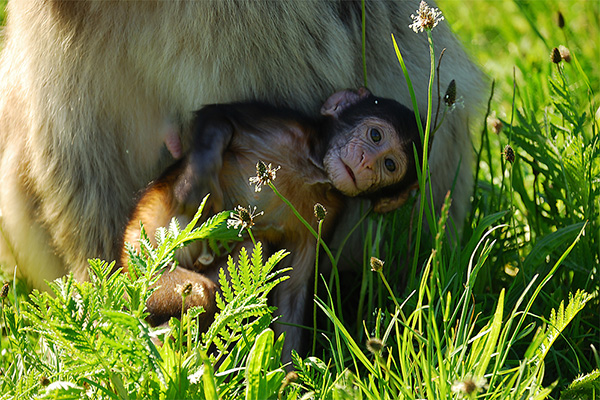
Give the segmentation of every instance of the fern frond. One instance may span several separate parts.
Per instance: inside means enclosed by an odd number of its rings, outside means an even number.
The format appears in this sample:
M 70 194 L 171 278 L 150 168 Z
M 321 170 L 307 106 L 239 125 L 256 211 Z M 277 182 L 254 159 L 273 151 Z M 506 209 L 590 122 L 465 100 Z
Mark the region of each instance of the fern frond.
M 176 218 L 172 218 L 169 224 L 169 228 L 168 229 L 169 233 L 176 237 L 181 233 L 180 225 L 178 219 Z
M 251 257 L 250 258 L 244 248 L 241 249 L 244 250 L 240 252 L 240 256 L 238 272 L 240 280 L 240 285 L 236 288 L 236 292 L 239 293 L 243 291 L 243 288 L 250 288 L 252 285 L 252 277 L 253 264 L 255 260 L 254 256 L 257 252 L 261 252 L 261 246 L 260 241 L 254 249 Z
M 250 273 L 254 281 L 260 280 L 262 276 L 263 266 L 263 261 L 262 242 L 258 241 L 256 246 L 252 254 L 251 267 Z
M 560 397 L 562 399 L 595 400 L 600 392 L 600 370 L 597 369 L 588 374 L 577 377 L 565 390 L 561 392 Z
M 558 310 L 552 309 L 546 328 L 538 330 L 532 341 L 532 342 L 525 355 L 533 354 L 537 359 L 536 363 L 542 362 L 547 354 L 550 348 L 554 342 L 570 322 L 593 296 L 581 290 L 577 290 L 576 295 L 569 294 L 569 302 L 565 308 L 564 301 L 560 303 Z
M 237 266 L 232 257 L 228 257 L 227 272 L 222 268 L 219 272 L 219 282 L 221 286 L 221 293 L 216 295 L 216 303 L 219 311 L 215 316 L 214 321 L 209 328 L 202 336 L 203 347 L 207 348 L 214 344 L 223 355 L 228 346 L 246 337 L 248 330 L 255 326 L 265 327 L 265 321 L 270 322 L 274 308 L 267 305 L 267 295 L 278 283 L 287 278 L 283 276 L 277 277 L 281 272 L 271 273 L 279 261 L 288 253 L 284 251 L 277 252 L 266 264 L 262 260 L 262 245 L 257 243 L 250 258 L 245 247 L 240 248 Z M 243 331 L 241 321 L 245 321 Z M 268 319 L 260 318 L 269 315 Z
M 233 261 L 228 263 L 228 271 L 230 278 L 230 282 L 232 286 L 234 294 L 240 293 L 243 289 L 242 279 L 239 275 L 244 273 L 242 271 L 249 269 L 249 261 L 246 248 L 242 247 L 240 250 L 238 258 L 238 268 Z

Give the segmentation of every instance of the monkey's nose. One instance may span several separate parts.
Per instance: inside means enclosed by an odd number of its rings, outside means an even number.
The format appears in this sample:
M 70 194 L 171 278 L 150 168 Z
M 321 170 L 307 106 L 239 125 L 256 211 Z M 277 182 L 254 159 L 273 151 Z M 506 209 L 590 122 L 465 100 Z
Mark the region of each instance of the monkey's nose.
M 359 166 L 361 170 L 367 169 L 372 170 L 374 165 L 374 161 L 375 159 L 371 154 L 364 152 L 363 152 L 360 159 Z

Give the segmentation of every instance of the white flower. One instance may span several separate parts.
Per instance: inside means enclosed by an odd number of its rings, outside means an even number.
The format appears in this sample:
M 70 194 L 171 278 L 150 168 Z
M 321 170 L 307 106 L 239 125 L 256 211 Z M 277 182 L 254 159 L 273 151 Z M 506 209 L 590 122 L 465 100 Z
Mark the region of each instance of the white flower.
M 417 15 L 411 14 L 411 18 L 413 19 L 413 23 L 409 27 L 416 33 L 422 32 L 424 30 L 431 30 L 441 21 L 445 19 L 439 9 L 430 7 L 428 5 L 425 1 L 421 1 L 419 7 L 417 11 Z
M 467 377 L 461 381 L 457 381 L 452 385 L 451 390 L 456 393 L 462 398 L 469 397 L 480 392 L 482 392 L 488 388 L 487 381 L 485 378 L 475 379 L 472 377 Z
M 264 210 L 256 214 L 256 206 L 252 209 L 249 205 L 247 209 L 239 205 L 230 214 L 230 219 L 227 220 L 227 226 L 228 228 L 232 227 L 236 229 L 240 229 L 238 234 L 241 238 L 241 233 L 243 229 L 250 229 L 254 224 L 254 218 L 263 214 L 264 214 Z
M 276 178 L 276 171 L 280 169 L 280 166 L 273 168 L 270 162 L 267 167 L 263 162 L 259 160 L 256 166 L 257 176 L 249 178 L 250 185 L 255 184 L 255 192 L 260 192 L 262 188 L 260 187 L 263 185 L 267 185 Z

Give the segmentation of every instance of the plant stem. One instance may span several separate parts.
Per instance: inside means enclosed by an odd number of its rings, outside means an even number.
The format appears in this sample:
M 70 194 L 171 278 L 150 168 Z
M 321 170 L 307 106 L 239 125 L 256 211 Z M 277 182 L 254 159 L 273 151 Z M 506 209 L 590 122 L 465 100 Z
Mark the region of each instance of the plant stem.
M 318 271 L 319 271 L 318 266 L 319 255 L 321 232 L 322 234 L 322 227 L 323 219 L 318 224 L 318 235 L 315 252 L 315 264 L 314 283 L 314 287 L 313 296 L 316 296 L 317 292 L 318 276 L 319 276 Z M 317 306 L 315 302 L 313 302 L 313 335 L 312 350 L 311 354 L 315 354 L 316 347 L 317 325 Z
M 418 220 L 414 254 L 412 270 L 413 276 L 416 276 L 417 265 L 418 261 L 423 224 L 424 213 L 426 197 L 426 185 L 429 181 L 429 193 L 432 197 L 431 184 L 429 177 L 428 166 L 429 134 L 431 129 L 432 97 L 435 69 L 435 57 L 433 40 L 430 32 L 428 29 L 427 34 L 430 52 L 430 73 L 428 89 L 428 97 L 426 121 L 426 125 L 424 133 L 422 137 L 423 147 L 423 155 L 421 171 L 421 176 L 419 182 L 420 198 Z M 432 223 L 429 229 L 435 229 Z
M 281 198 L 282 201 L 288 205 L 294 214 L 305 226 L 311 233 L 320 242 L 329 258 L 335 270 L 337 266 L 335 262 L 335 259 L 332 254 L 328 247 L 324 242 L 318 235 L 317 233 L 310 225 L 298 212 L 288 199 L 286 199 L 276 188 L 271 182 L 269 185 L 276 195 Z
M 296 209 L 287 198 L 286 198 L 278 191 L 273 183 L 269 181 L 268 185 L 281 200 L 291 209 L 294 214 L 299 220 L 311 233 L 323 247 L 323 248 L 330 260 L 332 267 L 332 271 L 334 275 L 335 279 L 335 285 L 337 300 L 337 304 L 340 314 L 342 310 L 341 301 L 341 292 L 339 276 L 337 265 L 336 261 L 331 252 L 329 248 L 325 243 L 320 236 L 311 226 L 299 213 Z
M 385 286 L 389 293 L 393 301 L 395 306 L 398 311 L 401 309 L 399 303 L 398 303 L 396 298 L 383 273 L 384 272 L 380 270 L 378 273 Z

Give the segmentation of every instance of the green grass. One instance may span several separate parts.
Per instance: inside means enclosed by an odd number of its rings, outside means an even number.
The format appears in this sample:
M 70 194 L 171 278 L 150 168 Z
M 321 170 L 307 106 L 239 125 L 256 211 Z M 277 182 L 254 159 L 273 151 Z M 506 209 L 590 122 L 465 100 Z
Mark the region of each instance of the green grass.
M 495 95 L 490 104 L 491 112 L 503 121 L 504 128 L 498 136 L 488 129 L 475 139 L 475 147 L 478 151 L 478 174 L 470 226 L 475 227 L 482 218 L 496 211 L 505 210 L 510 212 L 504 220 L 510 227 L 503 235 L 497 235 L 502 244 L 492 256 L 495 267 L 486 274 L 477 290 L 483 299 L 490 295 L 493 302 L 500 288 L 507 287 L 509 301 L 517 299 L 534 274 L 546 272 L 587 222 L 584 236 L 541 294 L 542 300 L 531 310 L 534 315 L 546 315 L 576 289 L 583 289 L 597 296 L 574 321 L 551 350 L 547 360 L 547 375 L 563 384 L 573 378 L 571 371 L 589 372 L 599 364 L 597 350 L 600 344 L 600 307 L 598 299 L 600 256 L 599 184 L 600 174 L 600 149 L 598 139 L 600 72 L 598 68 L 599 20 L 600 8 L 598 2 L 578 1 L 520 2 L 461 2 L 450 1 L 441 3 L 448 19 L 464 41 L 468 50 L 483 66 L 489 77 L 496 81 Z M 571 63 L 561 62 L 558 67 L 549 61 L 552 47 L 566 46 L 571 52 Z M 508 143 L 516 153 L 516 163 L 508 166 L 498 155 Z M 503 272 L 504 266 L 519 268 L 519 274 L 512 279 Z M 559 10 L 563 15 L 565 23 L 563 30 L 557 24 Z
M 502 121 L 503 129 L 496 134 L 484 116 L 473 122 L 476 182 L 473 191 L 472 206 L 460 243 L 453 243 L 444 233 L 449 230 L 445 212 L 435 218 L 430 235 L 423 231 L 418 254 L 419 275 L 409 276 L 398 266 L 411 264 L 420 225 L 411 222 L 412 204 L 384 217 L 370 215 L 360 228 L 365 254 L 360 271 L 341 275 L 342 298 L 337 298 L 336 284 L 318 280 L 318 329 L 316 350 L 304 358 L 293 355 L 295 374 L 285 374 L 280 362 L 283 337 L 276 338 L 268 327 L 273 313 L 264 300 L 278 278 L 270 272 L 279 257 L 265 261 L 260 253 L 241 257 L 230 286 L 226 287 L 215 324 L 195 341 L 199 309 L 171 321 L 169 329 L 155 333 L 143 322 L 144 303 L 153 272 L 168 264 L 177 245 L 215 232 L 204 227 L 194 231 L 173 227 L 163 235 L 162 247 L 137 258 L 133 275 L 108 275 L 109 265 L 96 261 L 92 264 L 91 283 L 76 283 L 66 278 L 54 285 L 55 297 L 35 292 L 29 302 L 22 286 L 12 286 L 1 313 L 0 391 L 2 398 L 47 396 L 61 398 L 215 398 L 231 399 L 298 398 L 367 399 L 467 398 L 494 399 L 561 398 L 595 399 L 600 394 L 600 301 L 600 151 L 598 118 L 600 71 L 598 67 L 599 3 L 591 1 L 508 2 L 460 1 L 441 1 L 439 6 L 469 52 L 495 83 L 487 115 Z M 551 49 L 560 45 L 570 48 L 571 62 L 551 63 Z M 370 256 L 385 260 L 382 271 L 371 272 Z M 516 153 L 514 162 L 507 162 L 503 154 L 506 144 Z M 559 10 L 564 14 L 565 28 L 559 29 L 555 20 Z M 166 345 L 156 346 L 152 338 L 158 336 Z M 107 345 L 119 351 L 106 352 Z

